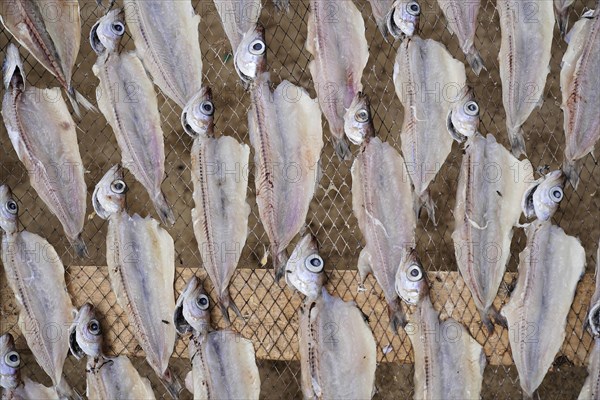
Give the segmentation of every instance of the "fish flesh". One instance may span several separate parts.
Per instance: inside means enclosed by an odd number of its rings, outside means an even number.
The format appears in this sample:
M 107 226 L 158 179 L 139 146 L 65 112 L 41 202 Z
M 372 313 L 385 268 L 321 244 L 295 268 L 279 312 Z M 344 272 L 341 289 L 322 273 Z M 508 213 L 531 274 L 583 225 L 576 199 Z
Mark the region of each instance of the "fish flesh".
M 517 157 L 526 153 L 526 149 L 522 127 L 536 106 L 540 106 L 543 102 L 544 91 L 550 63 L 554 24 L 554 16 L 552 2 L 545 0 L 524 1 L 504 0 L 498 0 L 496 6 L 500 17 L 501 37 L 501 44 L 498 58 L 502 85 L 502 93 L 503 103 L 506 114 L 506 125 L 513 155 Z
M 214 0 L 216 8 L 221 20 L 225 32 L 231 45 L 232 51 L 235 53 L 245 34 L 254 29 L 258 21 L 262 7 L 261 0 Z
M 396 281 L 396 289 L 399 296 L 408 304 L 414 306 L 414 312 L 409 315 L 409 323 L 405 329 L 413 347 L 414 363 L 415 400 L 430 399 L 479 399 L 481 391 L 486 359 L 482 346 L 472 338 L 466 328 L 451 317 L 440 323 L 438 312 L 434 309 L 429 296 L 429 286 L 426 274 L 414 250 L 404 259 L 397 272 Z
M 438 3 L 446 19 L 448 28 L 451 33 L 456 35 L 461 49 L 465 55 L 468 63 L 477 76 L 485 66 L 479 52 L 476 48 L 474 43 L 476 30 L 478 25 L 477 19 L 481 1 L 479 0 L 438 0 Z
M 17 47 L 11 44 L 7 48 L 3 71 L 6 90 L 2 105 L 2 116 L 13 147 L 28 173 L 31 185 L 50 210 L 61 222 L 66 236 L 80 258 L 87 254 L 86 246 L 81 236 L 85 222 L 87 187 L 84 178 L 84 169 L 78 145 L 76 127 L 58 88 L 42 89 L 27 86 L 22 64 Z
M 554 9 L 555 17 L 557 21 L 561 35 L 564 36 L 566 35 L 568 26 L 569 19 L 569 15 L 571 7 L 575 0 L 554 0 Z
M 402 39 L 413 36 L 418 31 L 421 13 L 421 9 L 419 3 L 415 1 L 397 0 L 392 5 L 392 6 L 386 17 L 387 29 L 395 39 Z
M 190 0 L 165 1 L 161 0 L 123 0 L 127 27 L 135 43 L 136 53 L 151 76 L 154 82 L 166 96 L 179 105 L 182 110 L 191 98 L 202 89 L 202 59 L 199 41 L 199 30 L 200 16 L 196 14 Z
M 237 58 L 240 63 L 247 60 L 241 69 L 244 76 L 254 75 L 250 88 L 251 105 L 248 115 L 250 141 L 254 150 L 256 197 L 259 214 L 264 228 L 270 241 L 270 250 L 277 279 L 283 278 L 287 256 L 287 247 L 305 223 L 306 216 L 318 182 L 320 173 L 320 155 L 323 147 L 321 115 L 317 102 L 309 96 L 306 90 L 287 81 L 281 82 L 273 93 L 270 88 L 270 77 L 266 70 L 264 32 L 263 27 L 257 26 L 252 36 L 247 34 L 238 50 L 244 49 L 248 53 Z M 252 56 L 245 43 L 260 43 L 263 53 Z
M 493 306 L 493 302 L 503 278 L 510 255 L 510 248 L 514 225 L 518 225 L 522 197 L 533 179 L 533 169 L 528 159 L 519 161 L 490 134 L 485 137 L 478 133 L 467 140 L 463 156 L 458 183 L 454 213 L 455 227 L 452 236 L 457 264 L 466 285 L 470 291 L 483 323 L 490 333 L 494 331 L 493 319 L 502 324 L 504 323 Z
M 588 376 L 585 381 L 582 389 L 577 400 L 595 400 L 600 398 L 600 308 L 600 242 L 597 251 L 595 278 L 596 276 L 595 289 L 590 302 L 590 307 L 583 326 L 589 328 L 593 338 L 593 346 L 588 359 Z
M 577 284 L 584 271 L 586 255 L 578 239 L 568 235 L 560 228 L 547 221 L 536 220 L 526 227 L 527 243 L 526 248 L 520 254 L 517 283 L 508 303 L 502 308 L 501 313 L 507 320 L 510 334 L 509 339 L 514 361 L 518 371 L 521 387 L 525 395 L 531 397 L 542 381 L 564 341 L 568 313 L 574 298 Z
M 600 95 L 596 89 L 600 84 L 600 2 L 595 11 L 584 15 L 574 26 L 568 34 L 569 45 L 562 59 L 560 79 L 562 95 L 562 107 L 564 114 L 564 127 L 566 142 L 563 169 L 573 187 L 578 187 L 581 159 L 591 152 L 600 137 L 600 119 L 597 112 L 600 108 Z
M 185 126 L 189 127 L 188 132 L 194 139 L 191 154 L 191 175 L 194 188 L 193 195 L 195 207 L 192 211 L 193 226 L 203 264 L 216 290 L 219 304 L 224 317 L 229 320 L 228 308 L 232 309 L 240 317 L 240 311 L 230 297 L 228 286 L 239 261 L 248 233 L 248 219 L 250 212 L 250 207 L 246 200 L 248 185 L 248 174 L 244 171 L 249 162 L 249 147 L 228 136 L 214 137 L 214 106 L 210 89 L 204 88 L 184 110 Z
M 22 46 L 26 48 L 41 65 L 56 77 L 61 86 L 65 89 L 74 111 L 77 116 L 81 115 L 78 103 L 88 110 L 95 110 L 94 106 L 73 88 L 71 80 L 77 56 L 79 52 L 81 35 L 80 9 L 78 0 L 3 0 L 2 4 L 3 8 L 0 18 L 4 26 Z M 55 93 L 54 100 L 59 94 Z
M 13 336 L 9 333 L 0 336 L 0 395 L 2 399 L 13 400 L 41 399 L 58 400 L 59 396 L 54 388 L 48 387 L 33 381 L 26 376 L 22 376 L 21 369 L 21 357 L 16 349 Z
M 79 310 L 69 330 L 69 343 L 72 354 L 79 360 L 87 355 L 86 376 L 87 391 L 85 396 L 91 400 L 132 399 L 156 399 L 148 378 L 142 378 L 126 356 L 110 357 L 105 356 L 102 350 L 102 329 L 93 305 L 86 302 Z
M 383 290 L 387 302 L 391 328 L 395 332 L 407 322 L 394 286 L 396 271 L 400 262 L 409 250 L 415 246 L 416 215 L 413 211 L 413 195 L 408 174 L 402 156 L 390 145 L 375 136 L 369 100 L 365 95 L 359 93 L 350 107 L 346 116 L 346 132 L 350 141 L 361 146 L 352 166 L 352 208 L 366 244 L 359 256 L 358 265 L 362 285 L 368 274 L 372 272 Z
M 314 82 L 317 95 L 321 109 L 329 124 L 329 130 L 333 138 L 334 149 L 340 159 L 350 159 L 350 150 L 344 136 L 344 115 L 357 93 L 362 90 L 362 75 L 369 58 L 368 45 L 365 34 L 365 26 L 361 13 L 352 1 L 341 3 L 336 0 L 310 0 L 310 12 L 307 23 L 308 29 L 306 47 L 313 57 L 309 64 L 309 69 Z
M 96 91 L 99 108 L 114 131 L 121 153 L 123 164 L 145 188 L 161 220 L 168 225 L 173 225 L 175 218 L 161 188 L 165 175 L 165 166 L 164 135 L 161 125 L 157 99 L 152 83 L 146 74 L 140 59 L 132 52 L 121 52 L 119 48 L 121 39 L 125 33 L 125 28 L 122 9 L 114 9 L 104 16 L 91 28 L 90 41 L 93 49 L 99 56 L 93 67 L 93 71 L 100 81 Z
M 299 327 L 298 331 L 301 368 L 301 387 L 305 399 L 369 399 L 373 397 L 376 365 L 376 347 L 374 338 L 363 314 L 354 302 L 346 302 L 338 297 L 330 295 L 324 287 L 324 262 L 319 253 L 318 243 L 312 234 L 308 234 L 298 243 L 286 266 L 286 280 L 291 287 L 306 295 L 299 311 Z
M 435 215 L 434 204 L 430 196 L 428 186 L 434 179 L 451 150 L 452 138 L 448 133 L 447 118 L 455 102 L 460 100 L 462 91 L 466 84 L 466 77 L 464 64 L 453 58 L 443 45 L 431 39 L 424 40 L 417 36 L 402 41 L 395 61 L 393 77 L 396 93 L 404 108 L 404 118 L 401 134 L 401 146 L 407 169 L 415 191 L 417 201 L 425 205 L 430 219 L 435 223 Z M 415 204 L 415 212 L 419 211 L 421 204 Z
M 522 209 L 524 214 L 527 218 L 531 218 L 535 217 L 543 221 L 549 220 L 555 213 L 564 197 L 564 192 L 565 178 L 563 173 L 559 170 L 547 174 L 532 183 L 524 193 L 522 201 Z
M 386 37 L 388 32 L 387 23 L 387 18 L 388 14 L 392 8 L 394 0 L 369 0 L 371 7 L 373 16 L 382 35 Z
M 186 377 L 186 386 L 193 394 L 195 399 L 239 399 L 258 400 L 260 392 L 260 377 L 255 358 L 255 352 L 252 342 L 233 330 L 212 330 L 210 326 L 210 310 L 211 302 L 197 277 L 193 276 L 178 299 L 174 314 L 174 319 L 179 335 L 192 334 L 189 344 L 189 354 L 192 361 L 192 369 Z
M 63 375 L 63 366 L 68 353 L 68 337 L 63 327 L 69 326 L 73 320 L 75 309 L 68 294 L 65 279 L 65 269 L 55 249 L 43 238 L 27 231 L 18 229 L 18 205 L 9 188 L 3 184 L 0 188 L 0 226 L 3 232 L 2 241 L 2 262 L 8 284 L 14 294 L 19 307 L 18 325 L 38 364 L 51 379 L 56 390 L 61 396 L 70 394 L 71 390 Z
M 130 216 L 125 209 L 125 196 L 127 186 L 123 179 L 123 169 L 118 165 L 114 165 L 97 184 L 93 196 L 93 203 L 96 214 L 100 217 L 109 221 L 107 237 L 107 262 L 112 289 L 120 306 L 125 312 L 134 336 L 145 353 L 148 363 L 159 377 L 173 398 L 178 398 L 181 385 L 168 366 L 176 339 L 176 333 L 172 317 L 175 302 L 173 290 L 175 271 L 175 256 L 173 239 L 155 220 L 149 217 L 143 218 L 137 214 Z

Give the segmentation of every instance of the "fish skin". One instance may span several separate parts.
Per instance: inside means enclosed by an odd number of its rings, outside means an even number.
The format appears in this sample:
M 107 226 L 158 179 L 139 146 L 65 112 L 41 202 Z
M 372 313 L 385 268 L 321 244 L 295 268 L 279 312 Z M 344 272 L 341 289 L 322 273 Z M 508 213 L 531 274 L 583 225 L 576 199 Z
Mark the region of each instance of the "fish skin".
M 465 65 L 453 58 L 443 45 L 431 39 L 424 40 L 416 35 L 403 41 L 399 48 L 394 67 L 394 80 L 396 93 L 404 108 L 404 119 L 400 136 L 403 156 L 419 203 L 425 204 L 430 220 L 436 223 L 434 206 L 428 188 L 450 152 L 452 144 L 452 138 L 448 131 L 447 118 L 454 102 L 459 101 L 461 90 L 466 84 Z M 417 214 L 422 204 L 415 204 Z M 436 143 L 435 149 L 430 143 Z M 457 93 L 453 94 L 455 88 Z
M 386 23 L 387 29 L 395 39 L 400 40 L 413 36 L 418 31 L 420 22 L 421 12 L 421 8 L 418 2 L 406 0 L 396 0 L 392 5 L 386 17 Z
M 255 28 L 262 8 L 261 0 L 214 0 L 217 11 L 220 17 L 225 32 L 231 45 L 233 53 L 235 53 L 245 33 Z
M 292 288 L 303 294 L 307 299 L 314 300 L 321 294 L 321 290 L 325 283 L 324 262 L 319 253 L 319 247 L 316 238 L 311 234 L 306 234 L 296 246 L 286 265 L 286 269 L 285 273 L 286 283 Z
M 566 142 L 563 169 L 573 187 L 577 188 L 579 181 L 579 175 L 581 168 L 581 159 L 591 152 L 600 137 L 600 121 L 598 117 L 598 109 L 600 109 L 600 95 L 596 89 L 600 84 L 600 3 L 593 15 L 582 17 L 574 26 L 569 33 L 569 45 L 563 57 L 560 78 L 562 97 L 562 107 L 564 114 L 564 127 Z
M 109 12 L 96 23 L 93 29 L 92 43 L 101 43 L 104 48 L 93 67 L 93 72 L 99 79 L 96 95 L 99 108 L 112 128 L 121 151 L 122 163 L 145 188 L 162 222 L 169 226 L 174 224 L 175 218 L 172 210 L 161 188 L 161 184 L 165 177 L 165 165 L 164 135 L 161 124 L 157 98 L 151 81 L 147 76 L 141 62 L 134 52 L 119 52 L 119 43 L 122 35 L 111 35 L 112 24 L 124 22 L 122 10 L 116 9 Z
M 506 0 L 498 0 L 496 6 L 500 17 L 501 39 L 501 44 L 498 58 L 501 78 L 503 103 L 506 114 L 506 126 L 513 153 L 517 159 L 521 154 L 526 154 L 525 141 L 523 135 L 522 126 L 536 107 L 542 105 L 547 75 L 551 71 L 549 67 L 554 25 L 554 15 L 552 2 L 545 0 L 522 1 Z
M 56 77 L 60 84 L 66 91 L 74 111 L 77 116 L 81 115 L 78 103 L 87 109 L 95 111 L 95 107 L 73 88 L 71 80 L 77 56 L 80 48 L 81 28 L 79 2 L 75 0 L 2 0 L 3 14 L 0 18 L 5 27 L 22 46 L 26 48 L 40 64 Z
M 564 197 L 563 190 L 566 182 L 563 172 L 559 170 L 547 174 L 530 185 L 523 195 L 522 204 L 522 209 L 524 214 L 527 218 L 531 218 L 535 217 L 543 221 L 549 220 L 555 213 Z
M 468 85 L 463 88 L 459 101 L 455 102 L 447 118 L 447 127 L 448 131 L 454 140 L 460 143 L 464 142 L 469 138 L 477 134 L 480 121 L 480 107 L 474 97 L 473 90 Z
M 507 319 L 509 332 L 515 332 L 509 336 L 513 358 L 519 374 L 520 381 L 524 394 L 531 397 L 542 381 L 564 341 L 568 313 L 575 294 L 577 283 L 584 272 L 585 260 L 585 252 L 577 238 L 566 235 L 562 229 L 547 221 L 535 220 L 526 229 L 527 245 L 519 257 L 518 277 L 517 284 L 508 303 L 502 308 L 501 313 Z M 535 327 L 532 333 L 531 326 Z
M 561 35 L 564 37 L 566 35 L 568 26 L 569 19 L 569 15 L 571 7 L 575 0 L 554 0 L 554 7 L 555 17 L 557 21 Z
M 461 49 L 465 55 L 469 64 L 476 75 L 478 76 L 484 67 L 483 61 L 479 52 L 476 48 L 474 43 L 476 30 L 478 25 L 477 19 L 481 1 L 479 0 L 438 0 L 438 3 L 445 17 L 449 31 L 457 36 Z
M 31 185 L 49 209 L 60 221 L 66 236 L 79 257 L 85 256 L 87 251 L 81 235 L 85 223 L 87 187 L 84 178 L 84 169 L 77 141 L 76 126 L 67 108 L 59 88 L 43 89 L 26 86 L 25 77 L 17 48 L 13 45 L 8 45 L 4 79 L 7 86 L 2 105 L 2 116 L 13 147 L 28 173 Z
M 458 183 L 454 213 L 455 227 L 452 236 L 458 267 L 471 293 L 482 320 L 489 332 L 494 332 L 494 327 L 489 315 L 494 313 L 493 302 L 503 278 L 510 255 L 510 246 L 513 233 L 513 227 L 517 225 L 521 213 L 520 206 L 522 197 L 533 177 L 533 168 L 528 160 L 519 161 L 489 134 L 485 137 L 478 133 L 468 139 L 462 161 Z
M 371 7 L 373 16 L 381 33 L 385 37 L 383 38 L 387 37 L 388 32 L 387 23 L 387 16 L 392 7 L 394 0 L 369 0 Z
M 329 124 L 329 130 L 333 138 L 333 143 L 336 153 L 341 160 L 350 159 L 350 151 L 344 135 L 344 116 L 347 109 L 358 92 L 362 90 L 361 78 L 369 58 L 368 45 L 365 35 L 365 25 L 361 14 L 352 1 L 343 3 L 336 0 L 311 0 L 308 21 L 308 29 L 306 47 L 313 57 L 309 64 L 309 69 L 314 82 L 317 95 L 321 109 Z
M 123 0 L 127 25 L 136 46 L 136 52 L 155 83 L 163 93 L 183 109 L 187 103 L 202 87 L 202 60 L 199 41 L 199 30 L 200 16 L 196 14 L 190 0 L 167 1 L 159 0 Z

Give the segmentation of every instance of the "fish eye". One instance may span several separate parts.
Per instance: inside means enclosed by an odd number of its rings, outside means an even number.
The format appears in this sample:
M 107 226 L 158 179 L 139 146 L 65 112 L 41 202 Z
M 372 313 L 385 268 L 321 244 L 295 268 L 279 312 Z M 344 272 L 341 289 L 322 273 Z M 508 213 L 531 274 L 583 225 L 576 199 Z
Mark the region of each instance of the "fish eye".
M 360 123 L 364 123 L 368 121 L 369 119 L 369 114 L 368 110 L 367 110 L 363 108 L 363 109 L 358 110 L 355 115 L 355 120 Z
M 318 254 L 314 254 L 310 256 L 305 260 L 305 267 L 311 272 L 316 273 L 320 273 L 323 269 L 324 265 L 324 261 Z
M 94 319 L 89 322 L 87 327 L 88 327 L 89 332 L 93 335 L 99 335 L 101 332 L 101 330 L 99 322 L 96 320 Z
M 415 16 L 419 16 L 421 11 L 420 8 L 419 4 L 415 1 L 411 1 L 407 6 L 407 10 L 409 14 Z
M 260 39 L 256 39 L 250 44 L 249 49 L 250 53 L 254 55 L 261 55 L 265 52 L 266 46 L 264 41 Z
M 423 277 L 423 272 L 420 266 L 416 264 L 412 264 L 408 269 L 407 275 L 409 280 L 415 282 L 421 280 Z
M 202 102 L 200 105 L 200 109 L 201 113 L 207 116 L 212 116 L 214 113 L 214 104 L 210 101 L 207 100 L 207 101 Z
M 19 367 L 20 363 L 20 356 L 16 351 L 12 351 L 8 353 L 7 353 L 5 357 L 5 362 L 8 366 L 12 368 L 16 368 Z
M 13 200 L 9 200 L 6 204 L 5 206 L 7 210 L 9 213 L 14 215 L 17 214 L 18 210 L 18 206 L 16 202 Z
M 202 294 L 197 298 L 196 302 L 201 311 L 202 310 L 207 310 L 209 307 L 210 302 L 208 296 L 203 294 Z
M 126 192 L 127 188 L 127 186 L 124 181 L 119 179 L 112 182 L 111 186 L 111 190 L 115 193 L 118 194 L 122 194 Z
M 562 188 L 560 186 L 556 186 L 550 189 L 550 198 L 553 202 L 558 203 L 563 199 L 563 195 L 564 195 Z
M 479 113 L 479 107 L 476 101 L 468 101 L 464 106 L 464 111 L 467 115 L 472 116 L 477 116 Z
M 124 24 L 120 22 L 116 22 L 111 25 L 111 31 L 115 34 L 119 36 L 121 36 L 124 34 L 125 30 Z

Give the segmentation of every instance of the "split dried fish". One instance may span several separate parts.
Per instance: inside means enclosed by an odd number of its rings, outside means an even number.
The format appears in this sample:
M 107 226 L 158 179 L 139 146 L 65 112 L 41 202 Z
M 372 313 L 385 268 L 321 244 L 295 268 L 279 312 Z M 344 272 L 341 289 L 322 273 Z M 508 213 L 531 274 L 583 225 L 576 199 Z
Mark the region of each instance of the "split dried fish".
M 501 309 L 501 314 L 506 317 L 510 334 L 509 339 L 513 357 L 519 376 L 524 395 L 531 397 L 542 381 L 552 363 L 564 340 L 568 313 L 574 298 L 577 283 L 584 272 L 585 260 L 585 252 L 577 238 L 566 235 L 564 231 L 550 222 L 536 220 L 526 228 L 527 244 L 520 256 L 517 284 L 508 303 Z
M 472 338 L 467 330 L 463 325 L 451 318 L 440 323 L 438 312 L 434 309 L 429 296 L 429 286 L 426 273 L 414 251 L 404 259 L 398 270 L 396 278 L 396 289 L 400 297 L 407 303 L 414 306 L 414 312 L 409 315 L 409 324 L 405 329 L 412 344 L 415 358 L 414 371 L 415 391 L 414 400 L 431 399 L 479 399 L 481 390 L 486 360 L 482 346 Z
M 310 72 L 314 82 L 317 95 L 321 109 L 327 120 L 336 153 L 340 159 L 349 159 L 350 154 L 349 148 L 344 136 L 344 115 L 358 92 L 362 90 L 361 78 L 369 57 L 368 46 L 365 34 L 365 25 L 361 14 L 353 1 L 343 2 L 336 0 L 310 0 L 310 14 L 308 18 L 308 30 L 306 48 L 312 55 L 313 59 L 309 64 Z
M 78 103 L 88 110 L 95 110 L 94 106 L 72 87 L 72 74 L 80 46 L 81 31 L 80 10 L 78 0 L 14 0 L 2 2 L 3 8 L 0 19 L 6 28 L 20 44 L 28 50 L 40 64 L 56 77 L 60 84 L 66 91 L 74 111 L 80 117 L 80 111 Z M 58 94 L 52 98 L 57 98 Z
M 121 153 L 123 164 L 146 189 L 161 220 L 168 225 L 173 225 L 175 218 L 161 188 L 165 175 L 165 156 L 163 134 L 157 100 L 152 83 L 146 74 L 140 59 L 132 52 L 121 52 L 119 48 L 121 39 L 125 33 L 122 9 L 115 9 L 103 16 L 92 28 L 90 34 L 91 46 L 99 56 L 93 67 L 94 74 L 99 78 L 100 82 L 96 90 L 97 101 L 100 109 L 114 131 Z
M 195 12 L 190 0 L 165 1 L 161 0 L 123 0 L 127 26 L 135 43 L 136 53 L 151 76 L 154 82 L 166 96 L 176 103 L 183 109 L 187 103 L 202 87 L 202 59 L 199 41 L 199 29 L 200 17 Z
M 250 88 L 251 106 L 248 115 L 248 122 L 251 145 L 254 149 L 256 197 L 260 218 L 270 241 L 272 257 L 277 279 L 283 277 L 287 255 L 286 248 L 305 223 L 305 219 L 318 182 L 320 172 L 319 161 L 323 146 L 321 116 L 318 104 L 309 95 L 304 89 L 286 81 L 279 84 L 273 93 L 271 91 L 269 74 L 266 70 L 264 29 L 258 25 L 252 35 L 247 34 L 238 50 L 238 71 L 251 82 Z M 261 54 L 254 54 L 259 47 Z
M 506 114 L 506 126 L 513 153 L 516 157 L 526 153 L 522 127 L 536 106 L 541 106 L 550 63 L 554 24 L 554 16 L 552 2 L 545 0 L 522 1 L 506 0 L 498 0 L 496 5 L 500 17 L 501 37 L 501 43 L 499 55 L 500 76 L 502 83 L 502 91 L 503 103 Z
M 591 152 L 600 137 L 600 119 L 597 114 L 600 107 L 600 94 L 597 89 L 600 85 L 600 2 L 596 10 L 585 14 L 574 26 L 568 35 L 569 45 L 563 57 L 560 78 L 562 94 L 562 107 L 564 114 L 564 128 L 566 139 L 565 153 L 563 165 L 563 169 L 574 189 L 578 186 L 581 159 Z
M 250 207 L 246 200 L 248 185 L 248 176 L 245 169 L 249 164 L 249 147 L 236 141 L 233 137 L 224 136 L 214 138 L 214 114 L 215 110 L 210 89 L 204 88 L 185 108 L 183 114 L 184 126 L 189 135 L 194 138 L 191 154 L 191 172 L 194 189 L 193 195 L 195 207 L 192 211 L 193 226 L 203 264 L 216 290 L 219 304 L 225 318 L 229 320 L 228 308 L 232 309 L 240 317 L 240 311 L 230 297 L 228 286 L 239 261 L 247 236 L 247 230 Z
M 428 186 L 434 179 L 451 150 L 452 138 L 448 133 L 447 118 L 455 102 L 460 100 L 462 91 L 466 84 L 465 66 L 452 57 L 443 45 L 431 39 L 424 40 L 416 36 L 402 42 L 398 51 L 394 67 L 394 80 L 396 92 L 404 108 L 404 118 L 401 135 L 402 151 L 418 202 L 425 205 L 430 219 L 435 222 L 434 203 L 430 196 Z M 414 204 L 417 214 L 422 204 Z
M 565 177 L 561 171 L 554 171 L 533 182 L 528 188 L 523 195 L 522 204 L 522 208 L 524 215 L 528 218 L 536 217 L 540 220 L 545 221 L 549 220 L 555 213 L 564 197 L 564 193 Z
M 27 231 L 18 229 L 18 206 L 10 190 L 5 184 L 0 189 L 0 226 L 4 233 L 2 237 L 2 261 L 8 284 L 14 294 L 19 307 L 18 325 L 38 364 L 51 379 L 56 390 L 62 396 L 70 396 L 72 392 L 63 375 L 63 366 L 68 353 L 68 336 L 65 327 L 70 326 L 75 313 L 75 309 L 68 294 L 65 279 L 65 269 L 55 249 L 43 238 Z
M 86 303 L 80 308 L 70 329 L 69 341 L 72 354 L 78 359 L 87 356 L 86 375 L 87 392 L 86 397 L 91 400 L 134 399 L 156 399 L 148 378 L 142 378 L 125 354 L 117 357 L 107 357 L 102 350 L 102 329 L 93 305 Z
M 415 244 L 416 217 L 412 207 L 413 203 L 413 195 L 408 174 L 402 156 L 391 146 L 375 136 L 369 99 L 360 92 L 350 107 L 346 116 L 345 130 L 351 143 L 362 145 L 352 167 L 352 208 L 366 243 L 359 256 L 358 267 L 362 284 L 368 274 L 372 272 L 383 290 L 387 302 L 391 328 L 395 332 L 406 323 L 405 316 L 394 288 L 396 272 L 401 261 Z
M 476 48 L 474 43 L 476 30 L 478 25 L 477 21 L 481 0 L 438 0 L 438 3 L 446 19 L 448 28 L 451 33 L 456 35 L 461 49 L 465 55 L 469 64 L 477 76 L 485 66 L 479 52 Z
M 593 338 L 593 346 L 588 359 L 588 376 L 585 381 L 582 389 L 577 400 L 595 400 L 600 398 L 600 308 L 600 243 L 599 243 L 596 260 L 596 268 L 595 275 L 596 279 L 595 290 L 590 302 L 590 307 L 584 324 L 584 328 L 589 328 Z
M 216 8 L 221 20 L 225 32 L 231 45 L 233 53 L 235 53 L 245 34 L 254 29 L 258 21 L 262 7 L 261 0 L 214 0 Z
M 17 48 L 12 44 L 7 47 L 3 71 L 6 90 L 2 105 L 2 116 L 13 147 L 28 173 L 31 185 L 53 214 L 57 216 L 63 227 L 65 234 L 78 256 L 83 257 L 87 252 L 85 244 L 81 236 L 85 221 L 87 189 L 84 178 L 84 169 L 78 146 L 76 127 L 58 88 L 42 89 L 27 86 L 22 62 Z
M 210 309 L 211 301 L 204 291 L 201 283 L 196 276 L 193 276 L 178 299 L 174 314 L 174 319 L 177 330 L 181 335 L 192 333 L 189 345 L 189 354 L 192 361 L 192 369 L 186 377 L 186 386 L 193 394 L 195 399 L 239 399 L 258 400 L 261 386 L 260 377 L 255 358 L 255 352 L 252 342 L 233 330 L 212 330 L 210 324 Z
M 323 286 L 324 280 L 324 262 L 319 253 L 317 241 L 312 235 L 308 234 L 297 245 L 286 267 L 286 280 L 290 286 L 302 292 L 306 297 L 299 311 L 299 339 L 301 370 L 301 387 L 305 399 L 370 399 L 374 392 L 374 386 L 376 363 L 376 348 L 374 338 L 364 316 L 354 302 L 346 302 L 336 296 L 331 296 Z
M 172 314 L 175 304 L 173 289 L 175 270 L 174 242 L 168 232 L 162 228 L 157 221 L 149 217 L 143 218 L 137 214 L 129 216 L 125 208 L 125 196 L 127 186 L 123 179 L 123 169 L 118 165 L 114 165 L 96 185 L 93 196 L 93 203 L 96 214 L 101 218 L 109 220 L 107 238 L 107 262 L 112 289 L 116 295 L 117 301 L 124 311 L 134 335 L 146 355 L 146 360 L 160 378 L 172 397 L 177 399 L 181 385 L 168 366 L 176 338 L 176 333 L 172 318 Z
M 396 39 L 402 39 L 413 36 L 418 30 L 419 26 L 421 11 L 419 3 L 415 1 L 400 0 L 396 0 L 392 6 L 386 17 L 387 28 L 391 34 Z
M 571 7 L 575 0 L 554 0 L 554 7 L 555 17 L 557 21 L 561 35 L 564 36 L 567 32 L 569 16 L 570 11 Z

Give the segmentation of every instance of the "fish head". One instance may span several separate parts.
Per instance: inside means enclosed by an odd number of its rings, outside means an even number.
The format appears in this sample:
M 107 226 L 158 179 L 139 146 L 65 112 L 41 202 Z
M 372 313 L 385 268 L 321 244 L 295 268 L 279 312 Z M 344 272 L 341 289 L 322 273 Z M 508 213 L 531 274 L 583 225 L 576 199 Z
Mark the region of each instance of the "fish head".
M 6 49 L 6 54 L 2 68 L 5 89 L 7 89 L 11 86 L 23 91 L 25 87 L 25 75 L 21 58 L 18 49 L 14 44 L 10 43 Z
M 297 245 L 288 260 L 285 269 L 285 273 L 286 281 L 290 287 L 294 288 L 302 293 L 309 298 L 313 299 L 318 297 L 325 282 L 324 266 L 324 262 L 322 258 L 319 254 L 319 247 L 316 238 L 311 234 L 306 234 Z
M 188 103 L 181 114 L 182 126 L 187 134 L 194 138 L 199 136 L 206 137 L 212 137 L 214 128 L 214 116 L 215 108 L 212 99 L 212 90 L 208 87 L 204 86 Z
M 210 325 L 210 307 L 211 303 L 210 299 L 206 293 L 200 280 L 194 275 L 189 281 L 185 288 L 179 297 L 176 304 L 174 315 L 174 323 L 178 333 L 183 334 L 190 332 L 203 333 L 208 332 Z
M 389 31 L 395 39 L 400 39 L 404 37 L 412 37 L 418 29 L 421 12 L 421 7 L 417 1 L 396 0 L 392 6 L 386 17 L 388 29 Z
M 20 379 L 19 370 L 21 363 L 20 354 L 17 352 L 13 336 L 9 333 L 4 333 L 0 338 L 0 387 L 7 389 L 14 389 L 19 385 Z
M 358 92 L 355 96 L 350 106 L 346 111 L 344 118 L 344 131 L 349 140 L 354 144 L 359 145 L 371 137 L 375 136 L 372 116 L 370 106 L 370 101 L 368 96 L 362 92 Z
M 535 217 L 542 221 L 547 221 L 553 216 L 564 196 L 564 188 L 566 180 L 564 174 L 560 169 L 547 174 L 532 184 L 525 192 L 522 201 L 522 208 L 523 212 L 527 218 L 531 218 Z
M 90 43 L 92 48 L 97 54 L 101 54 L 106 51 L 113 52 L 117 50 L 121 40 L 125 33 L 125 17 L 122 9 L 115 9 L 107 13 L 95 23 L 90 32 Z
M 473 90 L 466 85 L 462 90 L 458 100 L 454 104 L 448 116 L 447 127 L 453 139 L 459 142 L 464 142 L 466 138 L 474 136 L 478 130 L 480 119 L 480 109 L 478 104 L 474 97 Z
M 396 291 L 402 300 L 411 305 L 417 304 L 422 299 L 428 295 L 429 289 L 426 274 L 419 259 L 415 250 L 413 248 L 403 259 L 396 273 L 395 284 Z
M 111 215 L 119 212 L 125 209 L 125 201 L 128 188 L 123 178 L 123 171 L 120 165 L 117 164 L 110 169 L 97 184 L 93 193 L 92 200 L 94 209 L 97 215 L 104 219 L 108 219 Z
M 244 83 L 248 84 L 255 80 L 260 74 L 266 71 L 266 50 L 265 33 L 264 28 L 261 24 L 257 24 L 255 28 L 250 30 L 244 34 L 243 38 L 235 51 L 234 60 L 235 67 L 238 74 Z
M 7 185 L 2 185 L 0 188 L 0 228 L 7 233 L 13 233 L 17 231 L 18 227 L 18 205 L 10 189 Z
M 85 303 L 79 310 L 69 331 L 69 342 L 70 350 L 77 359 L 81 359 L 85 355 L 92 357 L 99 357 L 102 353 L 102 331 L 100 323 L 96 315 L 94 306 L 89 303 Z

